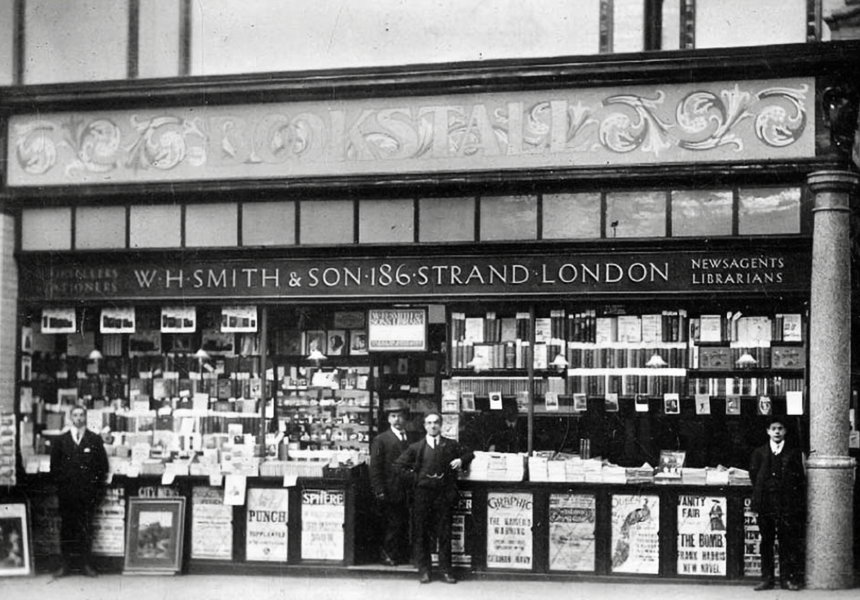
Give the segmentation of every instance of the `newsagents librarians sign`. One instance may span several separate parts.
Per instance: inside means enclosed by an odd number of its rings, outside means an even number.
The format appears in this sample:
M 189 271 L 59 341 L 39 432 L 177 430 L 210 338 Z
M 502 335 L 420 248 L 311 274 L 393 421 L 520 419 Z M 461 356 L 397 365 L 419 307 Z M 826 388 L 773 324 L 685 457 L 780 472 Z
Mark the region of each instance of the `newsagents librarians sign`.
M 183 261 L 179 264 L 153 262 L 85 264 L 68 261 L 61 255 L 52 255 L 46 263 L 22 264 L 20 287 L 23 299 L 31 301 L 90 301 L 152 299 L 186 301 L 196 299 L 309 299 L 366 298 L 395 299 L 456 297 L 539 296 L 641 293 L 764 293 L 809 292 L 810 258 L 808 251 L 775 249 L 763 251 L 713 252 L 619 252 L 606 255 L 588 254 L 415 257 L 304 259 L 255 259 Z
M 14 115 L 8 120 L 8 183 L 10 187 L 317 177 L 380 174 L 430 173 L 541 168 L 558 168 L 790 159 L 814 157 L 814 78 L 774 79 L 578 89 L 286 103 Z

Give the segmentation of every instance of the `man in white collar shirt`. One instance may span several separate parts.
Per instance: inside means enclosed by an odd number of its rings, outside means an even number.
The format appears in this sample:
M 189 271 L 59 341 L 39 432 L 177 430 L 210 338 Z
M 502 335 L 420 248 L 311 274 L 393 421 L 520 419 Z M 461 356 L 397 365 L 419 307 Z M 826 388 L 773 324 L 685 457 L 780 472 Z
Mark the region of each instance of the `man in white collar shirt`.
M 386 410 L 389 428 L 374 438 L 371 448 L 369 469 L 372 487 L 376 497 L 381 518 L 384 524 L 382 535 L 381 559 L 386 566 L 393 566 L 409 562 L 409 489 L 399 472 L 394 469 L 394 462 L 407 448 L 409 444 L 405 428 L 407 410 L 404 403 L 397 401 L 387 406 Z
M 430 583 L 431 553 L 438 543 L 440 568 L 442 572 L 442 582 L 456 583 L 451 564 L 451 522 L 452 510 L 459 497 L 457 486 L 457 471 L 468 466 L 474 455 L 455 440 L 440 436 L 442 417 L 438 412 L 430 412 L 424 418 L 425 437 L 413 444 L 395 461 L 395 469 L 412 481 L 414 493 L 412 520 L 413 534 L 413 554 L 421 583 Z
M 786 429 L 783 420 L 775 417 L 770 420 L 767 430 L 769 442 L 753 451 L 751 458 L 750 477 L 753 485 L 752 510 L 756 511 L 761 538 L 760 546 L 762 581 L 755 589 L 759 591 L 774 589 L 774 543 L 779 540 L 780 579 L 782 588 L 796 591 L 801 588 L 800 573 L 801 540 L 805 525 L 805 473 L 801 451 L 786 441 Z
M 61 521 L 61 538 L 62 564 L 53 574 L 58 577 L 66 575 L 76 561 L 83 574 L 94 578 L 97 574 L 91 562 L 92 527 L 94 512 L 102 497 L 105 478 L 108 471 L 108 461 L 102 438 L 96 433 L 88 430 L 86 426 L 87 410 L 82 406 L 75 406 L 70 413 L 71 424 L 70 429 L 53 440 L 51 452 L 51 476 L 56 485 Z

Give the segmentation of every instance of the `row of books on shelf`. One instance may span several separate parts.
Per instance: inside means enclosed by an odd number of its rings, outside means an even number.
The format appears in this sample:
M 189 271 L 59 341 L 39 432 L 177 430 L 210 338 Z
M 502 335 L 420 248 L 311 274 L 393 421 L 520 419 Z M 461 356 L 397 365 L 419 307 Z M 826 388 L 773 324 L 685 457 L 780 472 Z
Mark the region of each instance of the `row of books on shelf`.
M 601 374 L 597 375 L 575 375 L 567 377 L 567 394 L 585 394 L 589 396 L 603 396 L 607 394 L 616 394 L 620 396 L 634 396 L 638 395 L 655 396 L 661 396 L 665 393 L 681 393 L 687 388 L 687 378 L 683 375 L 660 375 L 656 374 L 640 375 L 622 375 Z
M 802 392 L 805 386 L 805 380 L 801 377 L 729 377 L 725 378 L 711 377 L 706 378 L 700 377 L 690 377 L 688 391 L 690 395 L 703 394 L 708 394 L 712 396 L 728 396 L 732 395 L 749 396 L 763 395 L 783 396 L 790 392 Z
M 636 343 L 680 342 L 688 340 L 688 319 L 686 310 L 668 310 L 657 313 L 642 315 L 598 315 L 597 309 L 569 312 L 563 309 L 550 311 L 550 317 L 535 317 L 534 322 L 534 337 L 536 343 L 548 343 L 552 339 L 566 341 L 590 343 L 609 343 L 613 342 Z M 529 341 L 531 332 L 531 321 L 529 313 L 521 312 L 511 317 L 500 317 L 494 312 L 488 312 L 483 316 L 468 316 L 462 312 L 453 312 L 451 318 L 451 340 L 475 343 L 503 343 L 518 340 Z
M 736 341 L 727 346 L 699 346 L 682 342 L 665 343 L 661 346 L 636 345 L 611 343 L 603 345 L 568 342 L 554 339 L 549 343 L 532 344 L 519 340 L 501 343 L 453 342 L 451 349 L 451 364 L 453 369 L 498 370 L 527 368 L 531 360 L 535 369 L 569 368 L 578 369 L 598 369 L 675 368 L 731 370 L 755 368 L 801 369 L 805 366 L 806 354 L 804 346 L 772 346 L 768 345 L 746 346 Z M 564 357 L 564 361 L 559 362 L 558 356 Z

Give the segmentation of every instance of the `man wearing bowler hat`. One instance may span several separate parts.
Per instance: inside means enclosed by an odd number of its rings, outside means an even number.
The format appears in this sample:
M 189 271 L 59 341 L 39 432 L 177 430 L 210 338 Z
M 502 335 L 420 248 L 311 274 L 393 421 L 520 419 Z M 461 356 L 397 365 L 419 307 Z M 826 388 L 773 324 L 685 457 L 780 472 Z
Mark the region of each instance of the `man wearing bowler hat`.
M 405 425 L 408 409 L 403 401 L 395 401 L 385 407 L 389 428 L 375 438 L 371 446 L 370 467 L 371 484 L 377 500 L 384 526 L 381 553 L 382 563 L 392 567 L 409 561 L 409 499 L 408 488 L 400 475 L 394 468 L 394 462 L 406 449 L 409 443 L 405 429 Z

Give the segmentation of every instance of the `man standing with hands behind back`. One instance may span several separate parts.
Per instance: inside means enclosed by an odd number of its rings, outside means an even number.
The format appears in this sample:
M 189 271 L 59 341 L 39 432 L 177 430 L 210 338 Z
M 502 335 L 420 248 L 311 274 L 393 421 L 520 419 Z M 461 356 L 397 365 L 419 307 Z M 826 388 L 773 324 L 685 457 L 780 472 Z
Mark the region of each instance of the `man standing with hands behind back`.
M 88 430 L 86 426 L 86 407 L 76 405 L 71 411 L 71 428 L 53 441 L 51 453 L 51 477 L 56 485 L 61 521 L 61 538 L 62 564 L 54 574 L 57 578 L 66 575 L 75 558 L 79 558 L 81 571 L 88 577 L 96 577 L 97 573 L 91 563 L 92 524 L 95 510 L 102 497 L 105 479 L 108 471 L 108 461 L 102 438 L 98 434 Z
M 805 476 L 802 452 L 785 441 L 786 429 L 782 419 L 772 418 L 767 430 L 770 441 L 752 452 L 750 474 L 753 485 L 752 510 L 757 512 L 761 541 L 760 545 L 762 581 L 754 590 L 758 591 L 774 589 L 774 543 L 778 538 L 779 544 L 780 578 L 782 588 L 794 591 L 800 590 L 800 566 L 801 542 L 805 524 Z
M 457 471 L 469 464 L 474 455 L 455 440 L 441 437 L 442 416 L 436 411 L 426 414 L 424 421 L 426 436 L 409 447 L 395 462 L 395 469 L 411 480 L 414 487 L 413 518 L 413 552 L 421 583 L 430 583 L 431 553 L 438 541 L 439 561 L 443 581 L 452 584 L 456 583 L 451 564 L 451 522 L 452 510 L 459 497 L 457 486 Z
M 383 564 L 393 566 L 408 562 L 409 522 L 409 506 L 408 489 L 401 474 L 394 467 L 394 462 L 409 446 L 405 429 L 406 408 L 400 401 L 388 406 L 387 413 L 389 429 L 376 437 L 371 445 L 370 464 L 370 474 L 371 482 L 384 522 L 383 543 L 381 552 Z

